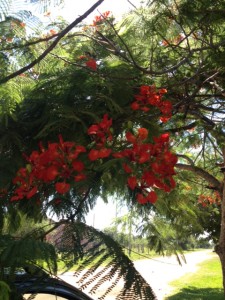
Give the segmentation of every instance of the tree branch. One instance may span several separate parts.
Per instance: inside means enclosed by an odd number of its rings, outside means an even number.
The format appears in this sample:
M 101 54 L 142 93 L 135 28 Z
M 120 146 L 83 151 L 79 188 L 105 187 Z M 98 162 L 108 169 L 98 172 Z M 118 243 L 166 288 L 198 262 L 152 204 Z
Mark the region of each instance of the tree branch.
M 185 155 L 180 154 L 176 154 L 176 155 L 178 158 L 182 158 L 189 162 L 191 166 L 194 166 L 194 161 L 189 157 Z
M 99 0 L 88 10 L 82 15 L 60 32 L 56 38 L 48 48 L 37 58 L 29 64 L 28 65 L 13 73 L 0 80 L 0 84 L 3 83 L 5 83 L 11 79 L 25 72 L 31 68 L 33 67 L 47 56 L 56 46 L 65 35 L 77 25 L 81 22 L 91 13 L 105 0 Z
M 191 165 L 184 164 L 180 163 L 177 163 L 175 167 L 182 170 L 185 170 L 193 172 L 195 174 L 205 180 L 212 186 L 217 190 L 221 192 L 222 184 L 219 180 L 218 181 L 215 177 L 204 170 L 198 167 Z
M 180 127 L 168 129 L 166 131 L 173 133 L 184 131 L 192 129 L 197 126 L 198 122 L 197 124 L 197 121 L 195 121 L 187 125 Z

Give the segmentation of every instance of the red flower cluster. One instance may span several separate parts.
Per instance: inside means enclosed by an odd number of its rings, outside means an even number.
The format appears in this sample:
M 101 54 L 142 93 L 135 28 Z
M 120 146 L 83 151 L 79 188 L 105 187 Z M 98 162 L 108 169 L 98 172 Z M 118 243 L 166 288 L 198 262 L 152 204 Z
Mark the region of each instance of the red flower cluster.
M 163 122 L 166 122 L 171 118 L 172 114 L 172 103 L 168 100 L 162 100 L 163 95 L 168 92 L 167 91 L 166 89 L 162 89 L 156 90 L 155 86 L 141 86 L 140 89 L 140 93 L 134 96 L 135 100 L 131 105 L 132 110 L 141 110 L 145 112 L 148 112 L 152 106 L 157 107 L 160 111 L 162 115 L 159 119 Z
M 86 60 L 86 64 L 85 62 L 86 66 L 95 71 L 97 70 L 97 64 L 96 60 L 95 60 L 91 58 L 87 61 Z
M 219 193 L 218 192 L 214 192 L 214 194 L 212 196 L 200 195 L 198 199 L 198 203 L 202 205 L 204 207 L 214 204 L 219 205 L 221 204 L 221 198 Z
M 88 129 L 87 133 L 92 139 L 92 143 L 88 146 L 92 149 L 87 153 L 86 148 L 73 142 L 65 142 L 60 135 L 58 143 L 49 143 L 46 149 L 40 142 L 40 151 L 33 151 L 29 157 L 25 157 L 28 163 L 27 167 L 19 170 L 13 182 L 17 187 L 11 200 L 16 201 L 24 198 L 29 199 L 45 188 L 46 185 L 53 184 L 55 191 L 59 194 L 65 194 L 70 190 L 72 182 L 79 182 L 86 179 L 85 171 L 85 166 L 82 160 L 84 158 L 92 162 L 112 156 L 123 160 L 123 169 L 127 177 L 127 184 L 130 189 L 137 191 L 137 201 L 142 204 L 149 202 L 154 204 L 157 200 L 157 195 L 154 189 L 160 189 L 169 192 L 175 187 L 175 182 L 173 178 L 175 174 L 174 167 L 177 161 L 177 157 L 169 151 L 169 134 L 165 133 L 153 138 L 153 143 L 148 143 L 148 131 L 145 127 L 137 129 L 137 133 L 126 132 L 124 140 L 119 140 L 123 150 L 118 152 L 113 152 L 112 147 L 113 136 L 112 135 L 112 120 L 106 113 L 100 122 L 92 125 Z M 84 153 L 86 153 L 87 157 L 82 157 Z
M 144 204 L 148 202 L 155 203 L 157 199 L 157 195 L 153 189 L 158 188 L 163 190 L 166 192 L 170 192 L 175 186 L 175 182 L 173 178 L 175 174 L 174 167 L 177 161 L 177 157 L 169 151 L 169 133 L 163 134 L 156 138 L 154 138 L 154 142 L 153 144 L 145 142 L 148 136 L 148 130 L 145 128 L 139 128 L 136 135 L 134 135 L 130 132 L 126 132 L 126 143 L 127 141 L 126 149 L 120 152 L 114 153 L 113 156 L 117 158 L 122 158 L 125 160 L 123 167 L 125 173 L 129 174 L 127 182 L 128 185 L 131 190 L 138 190 L 141 192 L 137 194 L 137 201 L 142 204 Z
M 96 60 L 90 57 L 83 55 L 79 57 L 80 60 L 84 60 L 85 61 L 85 65 L 89 68 L 95 71 L 97 70 L 97 64 Z
M 105 114 L 102 121 L 97 124 L 94 124 L 88 128 L 88 135 L 90 135 L 93 139 L 95 143 L 95 148 L 90 150 L 89 155 L 88 153 L 89 160 L 94 161 L 100 158 L 105 158 L 109 156 L 111 154 L 112 150 L 106 146 L 112 141 L 112 134 L 110 130 L 110 129 L 112 125 L 112 119 L 108 119 L 108 115 L 106 114 Z
M 76 182 L 84 180 L 86 177 L 84 173 L 84 163 L 77 158 L 82 153 L 86 152 L 85 148 L 72 142 L 64 142 L 61 135 L 59 137 L 59 143 L 49 143 L 46 150 L 40 143 L 40 151 L 33 151 L 30 156 L 25 158 L 29 163 L 28 168 L 21 168 L 18 172 L 16 177 L 14 178 L 13 183 L 18 185 L 18 187 L 15 191 L 15 195 L 10 199 L 13 201 L 25 198 L 29 199 L 37 193 L 39 188 L 42 184 L 55 182 L 55 190 L 60 194 L 64 194 L 69 191 L 70 187 L 69 181 L 72 179 Z
M 106 19 L 108 18 L 111 12 L 109 11 L 105 11 L 107 12 L 101 13 L 103 14 L 99 16 L 95 16 L 95 18 L 94 18 L 92 26 L 96 26 L 95 27 L 102 24 L 105 20 Z

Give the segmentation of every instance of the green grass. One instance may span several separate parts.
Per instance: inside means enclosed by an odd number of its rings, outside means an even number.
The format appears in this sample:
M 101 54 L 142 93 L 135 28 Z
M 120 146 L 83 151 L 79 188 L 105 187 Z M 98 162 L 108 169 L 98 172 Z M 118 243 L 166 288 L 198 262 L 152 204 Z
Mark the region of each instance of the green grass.
M 196 273 L 188 274 L 182 277 L 178 280 L 171 282 L 170 284 L 174 289 L 173 294 L 167 297 L 166 300 L 223 300 L 225 299 L 223 290 L 222 285 L 222 278 L 221 267 L 219 259 L 215 253 L 212 258 L 201 263 L 197 266 L 199 267 Z

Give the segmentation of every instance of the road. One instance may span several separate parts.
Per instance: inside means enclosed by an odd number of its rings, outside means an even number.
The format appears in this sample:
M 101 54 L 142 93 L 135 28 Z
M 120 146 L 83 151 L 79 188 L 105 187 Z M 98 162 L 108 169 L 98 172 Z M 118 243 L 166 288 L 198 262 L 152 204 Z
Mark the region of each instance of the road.
M 175 256 L 167 257 L 161 257 L 153 259 L 149 259 L 139 260 L 134 262 L 136 268 L 150 285 L 154 291 L 156 295 L 158 300 L 162 300 L 171 293 L 172 287 L 168 284 L 172 281 L 179 278 L 184 275 L 188 273 L 192 273 L 196 272 L 198 264 L 207 259 L 216 255 L 210 250 L 203 250 L 189 253 L 185 255 L 186 263 L 183 263 L 181 267 L 176 260 Z M 122 286 L 123 282 L 121 280 L 118 285 L 104 300 L 115 300 L 115 297 Z M 69 272 L 59 277 L 71 284 L 73 284 L 78 280 L 72 276 L 73 272 Z M 90 295 L 97 300 L 102 294 L 107 287 L 107 283 L 94 295 Z M 88 290 L 84 290 L 87 294 Z

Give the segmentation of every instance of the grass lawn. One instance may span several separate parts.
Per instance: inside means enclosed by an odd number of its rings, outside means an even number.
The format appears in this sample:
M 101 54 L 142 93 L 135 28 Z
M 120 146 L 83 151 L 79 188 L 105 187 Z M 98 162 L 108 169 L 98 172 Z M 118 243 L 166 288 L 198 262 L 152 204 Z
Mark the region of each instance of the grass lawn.
M 178 280 L 173 281 L 170 285 L 174 288 L 173 294 L 167 297 L 166 300 L 223 300 L 225 299 L 222 287 L 222 276 L 220 262 L 218 257 L 215 253 L 212 258 L 199 264 L 197 272 L 195 273 L 188 274 L 182 277 Z

